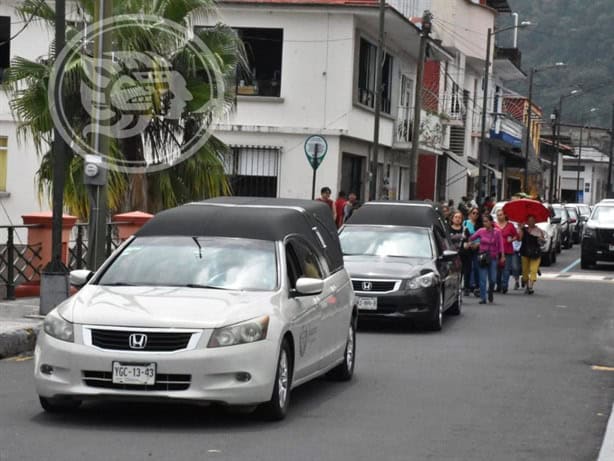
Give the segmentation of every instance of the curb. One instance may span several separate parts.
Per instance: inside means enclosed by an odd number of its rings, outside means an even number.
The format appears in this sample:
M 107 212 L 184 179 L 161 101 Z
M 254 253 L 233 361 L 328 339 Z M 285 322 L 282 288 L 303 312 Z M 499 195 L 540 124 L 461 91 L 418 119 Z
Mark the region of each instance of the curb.
M 0 334 L 0 359 L 6 358 L 24 353 L 33 351 L 35 346 L 37 333 L 41 326 L 36 326 L 31 328 L 22 328 Z
M 598 459 L 598 461 L 614 461 L 614 406 L 613 404 L 606 431 Z

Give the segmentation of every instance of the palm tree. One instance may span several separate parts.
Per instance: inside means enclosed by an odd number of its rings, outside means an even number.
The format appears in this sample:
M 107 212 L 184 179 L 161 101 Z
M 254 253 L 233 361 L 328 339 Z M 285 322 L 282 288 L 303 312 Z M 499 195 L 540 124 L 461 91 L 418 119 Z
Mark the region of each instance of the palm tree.
M 211 52 L 208 60 L 202 58 L 191 44 L 195 39 L 186 36 L 184 40 L 162 36 L 137 19 L 130 26 L 113 35 L 113 49 L 162 56 L 164 65 L 180 72 L 192 97 L 181 111 L 179 117 L 166 117 L 173 97 L 166 87 L 150 83 L 147 89 L 151 111 L 148 124 L 141 133 L 122 139 L 110 139 L 110 155 L 121 161 L 143 161 L 147 159 L 168 158 L 180 149 L 194 133 L 211 122 L 211 117 L 193 112 L 194 106 L 208 102 L 216 91 L 222 94 L 223 108 L 227 113 L 233 106 L 236 69 L 245 63 L 243 46 L 232 28 L 220 24 L 195 30 L 195 37 L 203 42 Z M 167 169 L 145 174 L 130 174 L 109 169 L 108 190 L 108 204 L 111 211 L 138 209 L 154 212 L 192 200 L 231 193 L 224 170 L 223 155 L 227 148 L 220 140 L 212 136 L 195 154 Z M 50 198 L 52 186 L 52 171 L 51 150 L 54 127 L 47 98 L 48 85 L 56 54 L 52 42 L 47 59 L 34 61 L 20 57 L 14 58 L 6 75 L 5 90 L 9 93 L 11 109 L 19 123 L 19 136 L 30 136 L 41 158 L 37 179 L 40 196 Z M 92 120 L 81 102 L 82 84 L 88 80 L 88 73 L 93 61 L 91 47 L 81 41 L 66 63 L 63 85 L 64 107 L 74 132 L 80 133 Z M 169 1 L 147 0 L 114 1 L 113 16 L 136 14 L 156 16 L 190 28 L 193 21 L 210 13 L 214 7 L 213 0 L 177 0 Z M 83 183 L 83 158 L 72 153 L 66 165 L 65 203 L 69 212 L 83 218 L 88 216 L 87 188 Z M 43 0 L 25 0 L 17 9 L 24 20 L 33 17 L 54 27 L 55 11 Z M 82 29 L 94 16 L 94 1 L 78 0 L 75 9 L 81 20 L 67 24 L 67 41 L 76 35 L 85 35 Z M 145 84 L 133 81 L 130 88 L 112 87 L 111 99 L 123 100 L 135 91 L 143 94 Z M 216 67 L 224 85 L 209 77 L 216 70 L 207 67 Z M 119 57 L 120 73 L 114 78 L 122 78 L 123 63 Z M 156 81 L 156 70 L 147 69 Z M 88 143 L 84 135 L 80 141 Z

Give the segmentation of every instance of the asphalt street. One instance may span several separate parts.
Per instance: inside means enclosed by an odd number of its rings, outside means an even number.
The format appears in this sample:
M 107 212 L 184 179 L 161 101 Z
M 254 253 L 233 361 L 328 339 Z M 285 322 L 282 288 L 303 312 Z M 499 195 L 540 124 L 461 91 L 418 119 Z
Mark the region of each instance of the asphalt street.
M 322 379 L 295 390 L 288 419 L 279 423 L 265 423 L 251 415 L 205 407 L 174 404 L 89 403 L 73 414 L 52 416 L 41 411 L 33 389 L 32 362 L 27 357 L 0 361 L 0 461 L 27 460 L 131 460 L 244 460 L 257 461 L 350 460 L 354 461 L 433 460 L 541 460 L 595 460 L 599 452 L 614 397 L 614 310 L 613 303 L 614 283 L 601 278 L 614 275 L 613 268 L 581 271 L 578 264 L 564 274 L 596 274 L 593 280 L 560 279 L 555 277 L 579 258 L 579 247 L 564 251 L 555 267 L 547 268 L 532 297 L 517 291 L 497 296 L 493 305 L 478 305 L 475 297 L 466 298 L 462 316 L 446 320 L 442 333 L 425 333 L 408 325 L 376 324 L 360 325 L 356 377 L 351 383 L 337 383 Z

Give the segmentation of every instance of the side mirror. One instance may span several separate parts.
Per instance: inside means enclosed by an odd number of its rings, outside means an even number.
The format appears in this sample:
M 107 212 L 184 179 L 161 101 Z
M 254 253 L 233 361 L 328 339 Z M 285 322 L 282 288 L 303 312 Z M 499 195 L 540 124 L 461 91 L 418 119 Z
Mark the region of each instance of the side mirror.
M 323 291 L 324 285 L 323 280 L 319 279 L 304 277 L 302 277 L 297 280 L 295 290 L 298 295 L 315 295 L 319 294 Z
M 79 288 L 83 286 L 90 280 L 94 273 L 92 271 L 85 269 L 81 269 L 79 270 L 74 270 L 70 272 L 69 279 L 71 285 Z
M 550 221 L 551 223 L 556 225 L 561 224 L 562 220 L 560 217 L 552 217 Z
M 458 255 L 458 252 L 453 250 L 444 250 L 444 251 L 440 257 L 441 261 L 451 261 L 455 259 Z

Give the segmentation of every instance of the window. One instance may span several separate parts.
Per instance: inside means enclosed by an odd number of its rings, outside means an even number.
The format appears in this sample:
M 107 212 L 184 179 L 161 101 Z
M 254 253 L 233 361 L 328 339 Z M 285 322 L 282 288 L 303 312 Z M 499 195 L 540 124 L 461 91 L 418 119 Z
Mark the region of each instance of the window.
M 244 45 L 249 66 L 249 71 L 240 71 L 237 76 L 237 94 L 247 96 L 259 96 L 280 97 L 283 42 L 283 29 L 245 28 L 240 28 L 236 30 Z
M 10 48 L 11 26 L 11 18 L 8 16 L 0 16 L 0 83 L 3 79 L 3 75 L 6 70 L 10 67 Z
M 360 39 L 359 59 L 358 92 L 358 102 L 371 108 L 375 108 L 375 87 L 376 89 L 375 75 L 377 60 L 377 47 L 364 39 Z M 385 52 L 382 74 L 382 85 L 381 110 L 386 113 L 390 114 L 391 110 L 391 91 L 392 69 L 392 56 Z
M 293 287 L 297 279 L 303 277 L 323 279 L 323 272 L 317 254 L 305 243 L 294 239 L 286 245 L 286 253 L 288 257 L 288 268 L 291 284 Z
M 224 166 L 226 174 L 228 175 L 233 194 L 240 196 L 271 197 L 277 197 L 277 189 L 280 155 L 280 149 L 269 147 L 232 147 L 230 151 L 224 156 Z
M 0 137 L 0 191 L 6 192 L 7 171 L 8 151 L 8 137 Z

